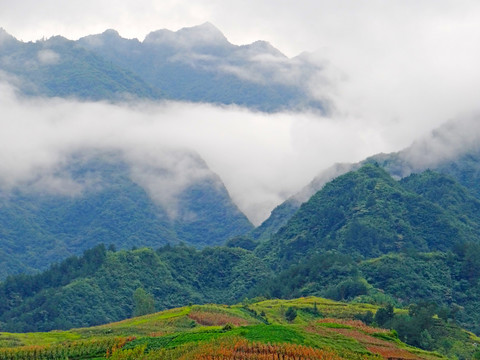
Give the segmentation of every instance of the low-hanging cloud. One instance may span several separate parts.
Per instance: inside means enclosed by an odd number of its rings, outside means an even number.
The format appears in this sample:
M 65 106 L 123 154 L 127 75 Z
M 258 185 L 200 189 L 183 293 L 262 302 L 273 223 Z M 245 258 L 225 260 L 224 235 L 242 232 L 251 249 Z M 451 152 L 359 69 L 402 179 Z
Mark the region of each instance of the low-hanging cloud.
M 114 28 L 123 36 L 142 38 L 153 30 L 161 28 L 177 29 L 210 21 L 234 44 L 248 44 L 260 39 L 268 41 L 287 55 L 294 56 L 302 51 L 313 51 L 296 58 L 303 66 L 308 62 L 322 68 L 305 81 L 279 58 L 274 67 L 286 75 L 276 82 L 301 82 L 320 100 L 328 99 L 332 111 L 328 118 L 309 113 L 283 113 L 267 115 L 232 107 L 177 103 L 122 105 L 55 100 L 19 100 L 8 87 L 1 90 L 0 177 L 2 184 L 12 184 L 68 161 L 66 154 L 86 148 L 117 149 L 132 157 L 134 153 L 159 154 L 158 149 L 183 147 L 195 150 L 223 180 L 237 204 L 255 223 L 266 217 L 270 209 L 311 180 L 319 171 L 335 162 L 355 162 L 375 153 L 396 151 L 406 147 L 416 138 L 462 113 L 470 113 L 478 109 L 478 95 L 480 91 L 480 52 L 477 45 L 480 35 L 480 4 L 473 0 L 454 2 L 445 0 L 405 1 L 308 0 L 300 3 L 265 0 L 223 1 L 215 0 L 192 2 L 181 0 L 154 2 L 147 0 L 118 0 L 114 8 L 107 0 L 88 0 L 78 3 L 53 0 L 16 2 L 14 7 L 8 0 L 0 2 L 0 19 L 7 30 L 20 39 L 31 40 L 58 34 L 74 38 Z M 248 71 L 227 64 L 223 70 L 248 79 L 265 80 L 257 75 L 273 62 L 251 56 Z M 421 149 L 415 158 L 419 165 L 432 163 Z M 144 156 L 138 155 L 137 169 L 145 168 Z M 56 60 L 53 56 L 42 54 L 45 61 Z M 479 122 L 473 117 L 470 124 Z
M 3 83 L 0 87 L 0 106 L 2 113 L 0 120 L 0 185 L 7 188 L 34 181 L 36 186 L 66 192 L 78 193 L 81 189 L 67 177 L 54 176 L 60 167 L 67 164 L 72 155 L 84 151 L 119 152 L 132 168 L 132 178 L 145 188 L 157 189 L 157 200 L 169 193 L 174 195 L 194 180 L 209 174 L 196 158 L 174 157 L 185 149 L 198 154 L 205 160 L 208 167 L 220 176 L 237 205 L 256 224 L 265 219 L 273 208 L 305 185 L 322 169 L 336 162 L 357 161 L 377 152 L 398 150 L 399 138 L 395 144 L 389 143 L 386 134 L 396 130 L 383 128 L 376 123 L 360 123 L 353 118 L 334 119 L 321 117 L 313 113 L 288 113 L 268 114 L 249 111 L 244 108 L 173 102 L 152 103 L 142 102 L 116 104 L 59 99 L 19 98 L 12 87 Z M 154 174 L 159 168 L 173 173 L 170 182 Z M 405 136 L 402 144 L 409 144 L 413 139 Z M 163 187 L 167 190 L 162 194 L 158 189 Z
M 434 168 L 446 162 L 452 161 L 466 153 L 477 153 L 480 149 L 480 113 L 468 114 L 457 119 L 449 121 L 418 139 L 409 147 L 399 153 L 400 159 L 409 166 L 407 171 L 421 171 L 428 168 Z

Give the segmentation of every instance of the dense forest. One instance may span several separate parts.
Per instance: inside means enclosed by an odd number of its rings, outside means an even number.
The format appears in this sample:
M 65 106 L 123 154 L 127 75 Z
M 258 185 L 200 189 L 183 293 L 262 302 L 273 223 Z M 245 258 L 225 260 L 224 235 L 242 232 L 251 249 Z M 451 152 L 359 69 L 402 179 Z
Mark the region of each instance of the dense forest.
M 183 242 L 199 248 L 208 245 L 218 245 L 235 236 L 251 231 L 254 227 L 232 201 L 225 187 L 216 174 L 210 171 L 199 157 L 188 152 L 180 152 L 176 158 L 189 160 L 191 168 L 206 175 L 188 182 L 176 197 L 176 203 L 170 207 L 155 200 L 147 187 L 134 178 L 132 166 L 116 154 L 79 154 L 68 161 L 67 165 L 57 171 L 59 176 L 70 178 L 83 190 L 78 194 L 64 193 L 53 194 L 27 186 L 20 186 L 11 191 L 0 191 L 0 255 L 3 259 L 0 265 L 0 281 L 11 274 L 33 272 L 45 269 L 54 262 L 58 262 L 72 255 L 80 255 L 84 251 L 101 243 L 114 246 L 118 249 L 128 249 L 145 246 L 156 248 L 163 245 Z M 159 168 L 157 181 L 173 178 L 178 175 L 167 168 Z M 167 197 L 171 192 L 170 188 L 162 189 L 155 194 Z M 170 215 L 174 206 L 175 216 Z

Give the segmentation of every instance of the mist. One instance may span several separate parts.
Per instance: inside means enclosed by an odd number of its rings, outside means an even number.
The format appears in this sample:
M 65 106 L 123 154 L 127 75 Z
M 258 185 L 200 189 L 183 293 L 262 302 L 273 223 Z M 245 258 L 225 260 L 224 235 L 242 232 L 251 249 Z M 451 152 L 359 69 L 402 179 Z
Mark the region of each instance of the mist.
M 219 28 L 231 43 L 241 45 L 264 39 L 291 58 L 304 51 L 295 61 L 303 66 L 307 63 L 319 66 L 318 76 L 309 76 L 306 82 L 279 60 L 274 67 L 286 76 L 275 80 L 280 83 L 302 83 L 316 99 L 328 104 L 328 115 L 322 116 L 309 112 L 264 114 L 233 107 L 167 102 L 159 104 L 147 103 L 115 105 L 51 99 L 26 100 L 17 98 L 11 88 L 3 86 L 2 97 L 0 180 L 5 187 L 42 171 L 46 173 L 68 159 L 67 154 L 89 148 L 121 151 L 140 173 L 156 163 L 150 159 L 177 149 L 187 149 L 198 153 L 225 184 L 237 205 L 256 224 L 266 217 L 273 207 L 311 181 L 313 177 L 336 162 L 356 162 L 376 153 L 399 151 L 445 122 L 477 112 L 480 87 L 480 52 L 477 46 L 480 34 L 480 6 L 476 1 L 452 2 L 447 0 L 418 2 L 408 1 L 305 1 L 300 4 L 268 0 L 254 1 L 199 1 L 194 4 L 181 0 L 162 2 L 119 0 L 114 8 L 106 1 L 86 1 L 81 5 L 53 0 L 39 3 L 28 0 L 20 3 L 0 2 L 0 17 L 6 29 L 19 39 L 32 40 L 59 34 L 72 39 L 113 28 L 125 37 L 142 39 L 153 30 L 164 28 L 175 30 L 209 21 Z M 271 66 L 273 61 L 252 57 L 248 69 L 222 68 L 244 79 L 263 81 L 258 75 Z M 419 149 L 413 156 L 421 167 L 443 157 L 442 150 L 434 150 L 435 156 Z M 38 61 L 53 62 L 58 60 L 54 53 L 40 53 Z M 145 185 L 154 183 L 150 177 L 137 177 Z M 181 178 L 180 185 L 189 180 Z
M 147 188 L 152 184 L 165 187 L 165 192 L 173 196 L 190 183 L 209 174 L 194 158 L 177 157 L 184 150 L 198 155 L 205 160 L 207 166 L 220 177 L 235 202 L 254 224 L 258 224 L 267 217 L 272 209 L 307 184 L 323 169 L 337 162 L 355 162 L 375 153 L 399 150 L 413 141 L 414 135 L 395 138 L 395 142 L 389 140 L 398 129 L 394 126 L 386 127 L 378 123 L 359 122 L 354 118 L 324 118 L 313 112 L 264 114 L 232 106 L 221 106 L 175 102 L 136 102 L 117 104 L 102 102 L 84 102 L 63 99 L 25 98 L 18 96 L 12 86 L 2 82 L 0 89 L 0 105 L 2 112 L 0 123 L 0 185 L 7 189 L 34 181 L 38 189 L 74 194 L 81 193 L 81 185 L 57 174 L 59 168 L 67 164 L 72 155 L 86 151 L 119 152 L 132 168 L 134 181 Z M 168 182 L 155 180 L 155 169 L 165 169 L 173 174 Z

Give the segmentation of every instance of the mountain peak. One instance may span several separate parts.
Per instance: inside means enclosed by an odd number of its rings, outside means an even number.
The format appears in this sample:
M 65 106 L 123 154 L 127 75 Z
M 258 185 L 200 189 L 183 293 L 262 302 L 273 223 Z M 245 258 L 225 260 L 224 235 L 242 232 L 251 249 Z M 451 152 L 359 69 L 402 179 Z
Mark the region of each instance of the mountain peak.
M 113 29 L 108 29 L 100 34 L 90 35 L 83 37 L 79 40 L 80 43 L 94 49 L 104 47 L 102 46 L 118 47 L 125 46 L 121 44 L 130 43 L 138 43 L 138 39 L 126 39 L 121 36 L 117 30 Z
M 221 31 L 209 22 L 205 23 L 197 26 L 183 28 L 175 32 L 165 29 L 152 32 L 148 34 L 144 41 L 146 43 L 159 44 L 163 44 L 181 48 L 189 48 L 209 46 L 226 46 L 231 45 Z
M 17 39 L 11 35 L 4 29 L 0 27 L 0 45 L 2 45 L 8 42 L 17 41 Z
M 117 31 L 113 29 L 106 29 L 102 34 L 103 36 L 113 38 L 119 38 L 121 37 Z
M 241 46 L 246 49 L 251 53 L 254 54 L 268 54 L 272 55 L 276 57 L 286 57 L 283 53 L 270 44 L 269 42 L 261 40 L 259 40 L 247 45 Z

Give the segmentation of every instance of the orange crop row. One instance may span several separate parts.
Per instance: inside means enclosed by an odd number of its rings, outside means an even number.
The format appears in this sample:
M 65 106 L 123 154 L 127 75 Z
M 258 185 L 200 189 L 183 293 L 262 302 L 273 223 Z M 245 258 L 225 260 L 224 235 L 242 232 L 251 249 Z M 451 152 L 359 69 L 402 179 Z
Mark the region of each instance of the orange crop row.
M 420 359 L 420 358 L 409 352 L 405 350 L 392 347 L 375 346 L 371 345 L 373 346 L 368 346 L 367 349 L 373 353 L 378 354 L 385 358 L 385 359 L 406 360 L 416 360 Z
M 255 342 L 251 343 L 243 339 L 239 339 L 235 344 L 225 344 L 218 345 L 209 344 L 203 346 L 194 358 L 196 360 L 247 360 L 253 359 L 264 360 L 319 360 L 340 360 L 344 359 L 333 352 L 300 345 L 288 344 L 264 344 Z
M 386 329 L 376 328 L 368 326 L 360 320 L 340 319 L 326 318 L 324 319 L 320 319 L 316 321 L 319 323 L 334 323 L 353 327 L 358 329 L 366 333 L 372 334 L 375 333 L 386 333 L 390 331 Z
M 237 326 L 241 326 L 249 324 L 245 319 L 225 314 L 212 312 L 198 311 L 191 311 L 188 316 L 197 323 L 201 325 L 210 326 L 220 326 L 230 324 Z

